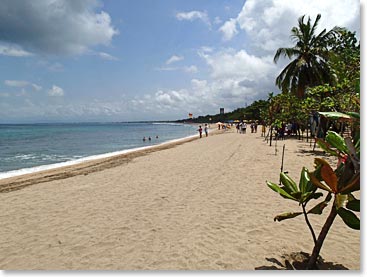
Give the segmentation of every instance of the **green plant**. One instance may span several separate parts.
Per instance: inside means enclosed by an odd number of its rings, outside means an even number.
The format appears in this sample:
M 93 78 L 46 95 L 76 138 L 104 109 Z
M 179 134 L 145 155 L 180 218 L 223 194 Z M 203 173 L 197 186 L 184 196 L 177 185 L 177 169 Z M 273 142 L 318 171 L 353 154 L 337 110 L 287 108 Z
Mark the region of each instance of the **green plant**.
M 317 199 L 324 194 L 316 192 L 317 187 L 312 184 L 310 180 L 308 170 L 304 167 L 301 173 L 300 180 L 298 186 L 286 173 L 280 172 L 280 185 L 267 181 L 267 185 L 273 190 L 281 195 L 283 198 L 298 202 L 302 208 L 302 212 L 288 212 L 277 215 L 274 219 L 274 221 L 281 221 L 287 219 L 293 218 L 303 214 L 305 218 L 307 224 L 313 237 L 314 243 L 316 243 L 316 236 L 314 231 L 310 223 L 308 218 L 308 214 L 321 214 L 323 209 L 328 205 L 323 202 L 318 204 L 310 210 L 306 211 L 306 205 L 313 199 Z
M 360 190 L 360 144 L 359 127 L 353 138 L 349 137 L 344 138 L 335 132 L 329 131 L 326 136 L 325 141 L 320 139 L 317 141 L 320 147 L 333 156 L 338 157 L 338 165 L 334 171 L 330 165 L 325 159 L 315 158 L 315 170 L 310 172 L 305 168 L 303 168 L 298 188 L 295 182 L 284 173 L 280 173 L 281 185 L 277 185 L 267 181 L 267 185 L 273 190 L 279 193 L 282 197 L 299 202 L 302 207 L 302 212 L 296 212 L 281 214 L 274 218 L 279 221 L 295 217 L 303 213 L 307 224 L 311 231 L 314 242 L 314 247 L 308 265 L 308 269 L 315 269 L 317 259 L 324 241 L 333 223 L 335 218 L 339 215 L 343 221 L 349 228 L 360 230 L 360 221 L 358 217 L 355 213 L 360 211 L 360 202 L 352 193 Z M 332 204 L 331 210 L 317 238 L 315 235 L 307 215 L 312 213 L 320 215 L 331 200 Z M 359 126 L 359 114 L 355 113 L 344 114 L 331 112 L 322 114 L 325 116 L 342 119 L 348 119 L 353 120 L 355 125 Z M 319 189 L 326 191 L 327 195 L 323 201 L 310 210 L 306 212 L 306 205 L 312 199 L 316 199 L 320 197 Z

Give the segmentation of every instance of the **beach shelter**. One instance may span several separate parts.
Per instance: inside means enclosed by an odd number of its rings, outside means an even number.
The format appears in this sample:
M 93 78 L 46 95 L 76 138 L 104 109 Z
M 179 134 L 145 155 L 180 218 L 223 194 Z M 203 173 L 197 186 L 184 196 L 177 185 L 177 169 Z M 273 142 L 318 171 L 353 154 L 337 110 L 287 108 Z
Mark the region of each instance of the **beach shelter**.
M 345 120 L 345 121 L 352 120 L 352 117 L 350 115 L 338 112 L 317 112 L 321 115 L 327 118 L 331 119 L 342 120 L 342 121 Z

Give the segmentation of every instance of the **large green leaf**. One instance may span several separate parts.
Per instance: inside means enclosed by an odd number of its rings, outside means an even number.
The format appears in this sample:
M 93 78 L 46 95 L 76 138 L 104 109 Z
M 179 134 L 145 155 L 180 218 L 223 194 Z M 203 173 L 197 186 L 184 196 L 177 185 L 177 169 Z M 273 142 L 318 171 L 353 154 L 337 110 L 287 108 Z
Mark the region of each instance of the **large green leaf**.
M 356 199 L 352 194 L 348 194 L 348 202 L 346 206 L 346 208 L 347 208 L 354 211 L 360 212 L 360 200 Z
M 269 187 L 270 188 L 274 191 L 278 193 L 285 198 L 288 199 L 296 201 L 298 201 L 298 200 L 289 194 L 283 189 L 281 188 L 276 184 L 272 183 L 268 181 L 266 182 Z
M 297 192 L 298 191 L 296 183 L 285 173 L 281 172 L 280 175 L 280 179 L 282 184 L 288 189 L 293 192 Z
M 317 199 L 321 197 L 322 195 L 323 197 L 323 193 L 319 192 L 315 193 L 316 192 L 308 192 L 303 194 L 302 195 L 300 201 L 300 203 L 303 203 L 308 201 L 312 199 Z
M 327 201 L 323 201 L 319 203 L 307 212 L 307 214 L 322 214 L 322 212 L 324 209 L 328 204 L 328 202 Z
M 343 153 L 348 154 L 348 149 L 343 138 L 337 133 L 333 131 L 328 131 L 325 139 L 327 143 L 334 147 L 338 150 Z
M 299 184 L 299 188 L 302 193 L 303 194 L 312 190 L 313 188 L 312 184 L 310 180 L 307 168 L 303 167 L 302 171 L 301 172 L 300 180 Z
M 284 213 L 276 216 L 274 219 L 274 221 L 279 221 L 279 222 L 283 220 L 293 218 L 302 214 L 302 212 L 287 212 L 289 213 Z
M 303 194 L 299 191 L 294 192 L 290 193 L 291 195 L 292 196 L 297 199 L 301 199 L 302 195 Z
M 360 212 L 360 200 L 352 200 L 354 201 L 349 201 L 346 206 L 346 208 L 347 208 L 354 211 Z
M 352 212 L 344 208 L 338 208 L 337 211 L 338 215 L 341 217 L 345 224 L 351 228 L 356 230 L 360 230 L 360 221 L 358 217 Z
M 332 149 L 331 149 L 329 144 L 324 141 L 324 140 L 317 138 L 316 140 L 318 145 L 325 151 L 334 156 L 338 156 L 338 153 Z
M 360 114 L 355 112 L 347 112 L 346 114 L 354 118 L 359 119 L 360 119 Z

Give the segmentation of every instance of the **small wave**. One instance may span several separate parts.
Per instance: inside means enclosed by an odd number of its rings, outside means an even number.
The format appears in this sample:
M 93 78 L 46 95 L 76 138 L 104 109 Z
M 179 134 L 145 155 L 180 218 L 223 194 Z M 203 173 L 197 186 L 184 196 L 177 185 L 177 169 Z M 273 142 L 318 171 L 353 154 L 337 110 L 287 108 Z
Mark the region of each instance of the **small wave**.
M 68 160 L 71 159 L 78 157 L 83 157 L 81 156 L 74 156 L 70 157 L 65 155 L 45 154 L 20 154 L 10 157 L 5 157 L 4 160 L 6 161 L 10 161 L 15 162 L 20 160 L 24 161 L 33 160 L 52 161 Z
M 85 157 L 63 162 L 53 164 L 37 166 L 36 167 L 26 168 L 4 172 L 0 172 L 0 179 L 10 178 L 11 177 L 20 176 L 26 174 L 39 172 L 51 169 L 54 169 L 67 166 L 79 164 L 83 162 L 89 161 L 116 156 L 118 155 L 125 154 L 148 149 L 167 144 L 182 141 L 186 139 L 196 137 L 196 135 L 192 135 L 183 138 L 175 139 L 153 145 L 124 150 L 91 156 Z
M 186 124 L 178 123 L 162 122 L 154 122 L 151 124 L 156 125 L 163 125 L 178 126 L 182 126 Z

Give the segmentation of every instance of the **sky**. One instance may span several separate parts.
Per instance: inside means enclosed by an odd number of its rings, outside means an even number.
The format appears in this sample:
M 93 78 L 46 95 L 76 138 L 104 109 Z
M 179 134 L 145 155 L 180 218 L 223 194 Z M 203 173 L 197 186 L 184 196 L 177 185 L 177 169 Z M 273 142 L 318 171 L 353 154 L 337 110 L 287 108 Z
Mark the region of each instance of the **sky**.
M 0 123 L 71 122 L 111 121 L 172 120 L 187 118 L 189 113 L 196 116 L 219 113 L 219 108 L 224 108 L 226 112 L 249 105 L 254 101 L 267 98 L 270 92 L 279 93 L 274 80 L 289 61 L 283 58 L 275 65 L 273 58 L 278 47 L 291 47 L 290 30 L 297 25 L 298 18 L 304 14 L 314 20 L 319 12 L 322 16 L 318 28 L 319 33 L 325 28 L 329 30 L 335 26 L 346 27 L 360 38 L 360 2 L 355 0 L 241 0 L 136 0 L 132 1 L 124 0 L 1 0 L 0 11 Z

